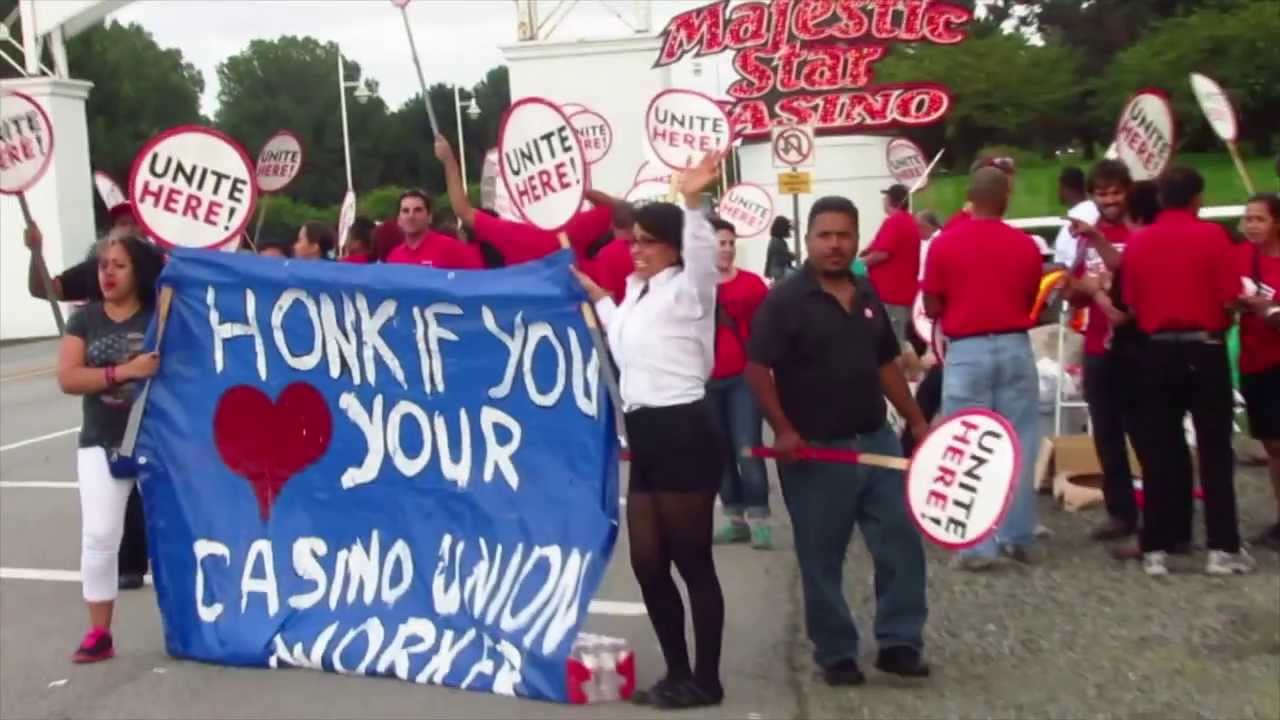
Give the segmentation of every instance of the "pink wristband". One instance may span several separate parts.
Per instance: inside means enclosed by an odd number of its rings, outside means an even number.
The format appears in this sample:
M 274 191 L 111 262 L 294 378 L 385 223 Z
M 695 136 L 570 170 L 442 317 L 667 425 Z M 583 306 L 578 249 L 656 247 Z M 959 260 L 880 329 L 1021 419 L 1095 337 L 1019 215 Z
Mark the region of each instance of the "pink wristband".
M 108 385 L 116 385 L 116 368 L 113 364 L 105 367 L 105 377 Z

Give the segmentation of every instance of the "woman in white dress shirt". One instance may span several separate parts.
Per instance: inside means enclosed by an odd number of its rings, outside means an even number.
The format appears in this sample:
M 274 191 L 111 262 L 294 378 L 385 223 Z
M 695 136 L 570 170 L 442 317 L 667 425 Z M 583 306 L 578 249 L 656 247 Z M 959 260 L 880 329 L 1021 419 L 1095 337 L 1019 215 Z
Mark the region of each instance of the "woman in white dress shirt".
M 635 266 L 620 307 L 587 276 L 577 273 L 605 326 L 611 351 L 619 367 L 621 396 L 632 454 L 627 514 L 632 565 L 667 665 L 667 674 L 647 691 L 638 691 L 633 701 L 671 710 L 719 704 L 724 696 L 718 672 L 725 607 L 712 556 L 713 507 L 721 475 L 720 439 L 704 405 L 705 384 L 713 366 L 714 309 L 718 272 L 716 266 L 717 243 L 708 220 L 702 215 L 702 191 L 716 182 L 721 156 L 714 153 L 683 174 L 680 190 L 684 208 L 670 203 L 653 203 L 637 210 L 631 251 Z M 688 589 L 695 637 L 696 666 L 691 666 L 686 642 L 684 606 L 670 570 L 674 563 Z

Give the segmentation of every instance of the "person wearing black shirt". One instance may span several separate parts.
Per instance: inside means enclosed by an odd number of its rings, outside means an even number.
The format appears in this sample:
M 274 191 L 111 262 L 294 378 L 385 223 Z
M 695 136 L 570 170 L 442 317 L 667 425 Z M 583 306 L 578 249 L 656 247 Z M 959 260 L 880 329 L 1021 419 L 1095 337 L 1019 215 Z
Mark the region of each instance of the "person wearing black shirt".
M 130 590 L 142 588 L 148 565 L 145 519 L 140 494 L 135 486 L 128 499 L 125 517 L 125 529 L 119 552 L 119 589 Z M 103 297 L 98 281 L 98 261 L 96 244 L 86 259 L 72 266 L 51 280 L 56 299 L 65 302 L 100 302 Z M 29 265 L 28 289 L 31 296 L 40 299 L 47 299 L 38 272 L 36 258 L 42 251 L 42 233 L 34 223 L 26 229 L 25 242 L 32 255 Z M 112 222 L 112 232 L 117 234 L 131 232 L 137 227 L 131 204 L 125 202 L 110 209 L 109 216 Z
M 884 307 L 871 284 L 848 270 L 857 252 L 858 212 L 852 202 L 840 197 L 823 197 L 811 207 L 806 242 L 809 259 L 801 269 L 778 284 L 756 314 L 749 343 L 747 377 L 775 434 L 783 496 L 792 519 L 795 547 L 802 580 L 807 633 L 815 648 L 814 656 L 830 685 L 858 685 L 865 679 L 858 666 L 858 632 L 843 593 L 842 572 L 853 529 L 859 524 L 873 560 L 877 601 L 875 633 L 879 648 L 876 668 L 893 674 L 921 677 L 930 673 L 921 656 L 927 611 L 924 554 L 921 537 L 908 516 L 900 472 L 870 466 L 798 461 L 798 452 L 810 446 L 901 456 L 900 443 L 886 421 L 886 396 L 907 421 L 913 437 L 922 438 L 929 428 L 896 361 L 900 350 Z

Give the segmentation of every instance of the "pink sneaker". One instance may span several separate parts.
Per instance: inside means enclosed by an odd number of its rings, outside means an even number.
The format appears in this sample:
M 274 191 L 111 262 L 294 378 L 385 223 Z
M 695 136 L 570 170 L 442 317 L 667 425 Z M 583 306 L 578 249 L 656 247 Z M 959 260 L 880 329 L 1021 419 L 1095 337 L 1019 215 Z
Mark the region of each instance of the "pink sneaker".
M 73 662 L 79 664 L 92 663 L 107 660 L 114 657 L 113 637 L 108 630 L 96 627 L 89 630 L 72 657 Z

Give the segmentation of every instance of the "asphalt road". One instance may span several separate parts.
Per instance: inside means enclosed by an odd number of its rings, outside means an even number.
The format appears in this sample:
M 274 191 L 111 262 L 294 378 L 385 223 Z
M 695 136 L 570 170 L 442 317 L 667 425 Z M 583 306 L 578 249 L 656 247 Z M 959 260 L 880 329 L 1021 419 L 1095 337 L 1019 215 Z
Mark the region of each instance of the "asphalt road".
M 872 671 L 864 688 L 836 691 L 820 683 L 811 664 L 800 611 L 798 581 L 783 505 L 773 483 L 778 550 L 766 553 L 739 546 L 717 549 L 718 568 L 728 602 L 723 673 L 728 698 L 722 707 L 678 715 L 693 718 L 900 717 L 1280 717 L 1280 557 L 1259 550 L 1260 571 L 1248 578 L 1208 579 L 1186 562 L 1168 582 L 1153 584 L 1133 564 L 1120 565 L 1083 537 L 1099 513 L 1065 514 L 1041 498 L 1041 518 L 1054 532 L 1043 564 L 977 576 L 950 571 L 945 553 L 929 549 L 931 616 L 927 640 L 935 671 L 929 681 L 893 681 Z M 574 707 L 502 698 L 380 679 L 345 677 L 305 670 L 243 670 L 175 660 L 165 654 L 155 599 L 149 589 L 122 594 L 115 624 L 119 655 L 109 663 L 77 668 L 67 660 L 86 624 L 78 579 L 79 516 L 73 464 L 79 401 L 59 393 L 52 374 L 53 342 L 0 347 L 0 718 L 424 718 L 640 718 L 654 713 L 622 703 Z M 628 564 L 624 531 L 596 600 L 608 601 L 589 616 L 585 630 L 629 639 L 637 654 L 640 682 L 647 685 L 661 672 L 660 655 Z M 1271 519 L 1272 505 L 1260 470 L 1247 468 L 1238 478 L 1244 526 L 1252 530 Z M 856 541 L 846 571 L 846 592 L 864 626 L 875 604 L 864 547 Z M 876 648 L 864 642 L 864 664 L 869 666 Z

